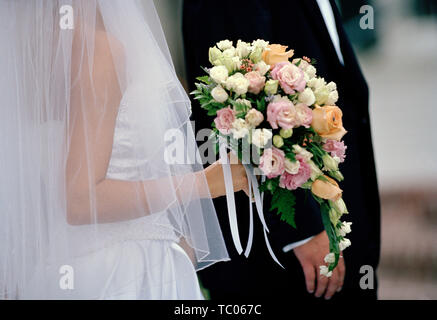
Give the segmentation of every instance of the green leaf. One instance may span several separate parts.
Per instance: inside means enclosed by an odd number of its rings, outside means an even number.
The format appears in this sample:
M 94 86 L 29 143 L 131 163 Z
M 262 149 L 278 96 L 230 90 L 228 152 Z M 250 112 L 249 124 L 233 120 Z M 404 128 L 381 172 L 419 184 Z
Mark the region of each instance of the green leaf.
M 216 116 L 217 112 L 217 110 L 215 109 L 210 109 L 209 111 L 208 109 L 207 115 L 210 116 Z
M 190 92 L 190 95 L 197 95 L 202 93 L 202 92 L 198 90 L 193 90 L 195 91 Z
M 208 85 L 211 84 L 211 80 L 209 76 L 207 75 L 203 76 L 201 76 L 196 78 L 196 80 L 200 81 Z
M 296 161 L 296 154 L 292 152 L 288 152 L 285 154 L 286 158 L 287 158 L 291 161 Z
M 256 105 L 258 110 L 260 111 L 264 111 L 266 109 L 265 100 L 266 99 L 262 98 L 261 99 L 256 101 Z
M 278 187 L 273 194 L 270 211 L 277 210 L 276 214 L 281 215 L 280 220 L 285 222 L 295 228 L 296 228 L 295 219 L 295 207 L 296 199 L 292 191 L 287 189 Z
M 266 179 L 259 187 L 260 192 L 270 192 L 272 195 L 275 192 L 279 185 L 279 178 L 274 178 L 272 179 Z

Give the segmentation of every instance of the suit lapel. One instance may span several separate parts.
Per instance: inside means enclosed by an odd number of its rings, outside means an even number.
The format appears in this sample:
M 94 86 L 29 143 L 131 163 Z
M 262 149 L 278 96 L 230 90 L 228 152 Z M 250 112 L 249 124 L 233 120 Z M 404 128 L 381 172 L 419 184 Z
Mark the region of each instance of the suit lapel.
M 342 21 L 341 19 L 341 15 L 338 9 L 334 0 L 330 0 L 336 22 L 337 31 L 339 36 L 341 50 L 343 55 L 345 65 L 356 64 L 357 64 L 357 60 L 356 60 L 354 52 L 347 35 L 343 27 Z
M 342 66 L 340 62 L 336 51 L 331 39 L 329 32 L 327 28 L 322 14 L 316 0 L 301 0 L 305 12 L 308 20 L 311 21 L 311 25 L 316 36 L 318 41 L 320 41 L 320 46 L 324 47 L 329 56 L 329 61 L 335 61 L 335 64 L 342 68 Z M 338 24 L 337 17 L 336 18 L 337 25 Z

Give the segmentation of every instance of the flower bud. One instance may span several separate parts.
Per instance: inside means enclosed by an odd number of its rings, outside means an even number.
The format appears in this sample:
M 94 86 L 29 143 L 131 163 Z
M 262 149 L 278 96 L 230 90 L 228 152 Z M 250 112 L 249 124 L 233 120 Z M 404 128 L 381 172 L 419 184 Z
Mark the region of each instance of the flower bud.
M 263 49 L 260 47 L 255 47 L 250 55 L 250 60 L 251 58 L 252 62 L 256 64 L 257 63 L 260 61 L 261 61 L 262 57 Z
M 215 65 L 219 65 L 220 63 L 220 59 L 221 59 L 223 54 L 222 53 L 218 48 L 214 46 L 209 49 L 209 60 L 211 64 Z
M 268 95 L 274 95 L 277 93 L 278 87 L 278 80 L 269 80 L 265 83 L 264 92 Z
M 285 139 L 291 137 L 293 133 L 293 129 L 289 128 L 291 129 L 281 129 L 280 132 L 280 136 Z
M 345 203 L 343 199 L 341 198 L 337 199 L 339 200 L 334 201 L 330 201 L 331 207 L 335 209 L 340 215 L 348 213 L 348 211 Z
M 273 143 L 275 147 L 280 148 L 284 145 L 284 143 L 283 138 L 279 135 L 275 135 L 273 138 Z
M 338 171 L 338 162 L 332 157 L 328 154 L 324 154 L 322 158 L 324 164 L 324 168 L 323 169 L 327 171 Z

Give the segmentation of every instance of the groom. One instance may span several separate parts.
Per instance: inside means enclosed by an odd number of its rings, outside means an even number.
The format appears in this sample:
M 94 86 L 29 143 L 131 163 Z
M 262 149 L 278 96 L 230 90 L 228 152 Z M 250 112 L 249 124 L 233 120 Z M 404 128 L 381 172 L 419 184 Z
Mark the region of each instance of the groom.
M 269 199 L 265 198 L 265 212 L 270 231 L 269 236 L 273 249 L 286 269 L 282 269 L 273 262 L 266 249 L 260 224 L 255 224 L 255 237 L 252 252 L 248 259 L 237 254 L 233 247 L 227 219 L 226 199 L 218 199 L 215 204 L 232 260 L 226 263 L 220 263 L 200 273 L 203 284 L 209 290 L 212 298 L 255 297 L 278 298 L 309 298 L 322 296 L 335 299 L 376 298 L 376 269 L 379 260 L 380 240 L 380 208 L 368 112 L 368 89 L 353 51 L 341 24 L 341 18 L 333 0 L 261 0 L 251 1 L 225 0 L 218 2 L 195 0 L 185 0 L 183 29 L 188 80 L 192 90 L 196 77 L 202 74 L 200 66 L 208 66 L 208 48 L 223 39 L 250 41 L 260 38 L 270 42 L 286 45 L 295 50 L 295 57 L 306 56 L 316 59 L 318 74 L 327 80 L 337 82 L 340 98 L 337 104 L 342 108 L 344 125 L 348 131 L 344 140 L 348 147 L 346 161 L 340 166 L 346 180 L 342 183 L 343 197 L 350 213 L 345 219 L 352 222 L 353 232 L 349 235 L 353 246 L 345 250 L 335 277 L 328 279 L 319 277 L 318 267 L 323 264 L 323 257 L 328 251 L 328 240 L 323 228 L 318 207 L 310 198 L 305 199 L 304 195 L 298 195 L 298 206 L 296 212 L 297 230 L 293 229 L 268 210 Z M 248 221 L 248 201 L 246 196 L 237 194 L 236 198 L 241 239 L 247 239 Z M 194 103 L 193 116 L 197 130 L 210 127 L 211 119 Z

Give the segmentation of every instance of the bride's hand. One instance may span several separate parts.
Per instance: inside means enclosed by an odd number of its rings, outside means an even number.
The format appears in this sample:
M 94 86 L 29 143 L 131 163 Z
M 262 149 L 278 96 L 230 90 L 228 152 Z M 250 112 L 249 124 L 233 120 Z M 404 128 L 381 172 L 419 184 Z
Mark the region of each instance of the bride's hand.
M 223 169 L 219 159 L 204 170 L 208 185 L 210 193 L 212 198 L 216 198 L 221 196 L 226 195 L 226 191 L 223 173 Z M 248 182 L 244 166 L 241 163 L 238 159 L 232 152 L 227 155 L 230 157 L 231 169 L 234 192 L 237 192 L 243 190 L 248 196 L 249 192 Z

